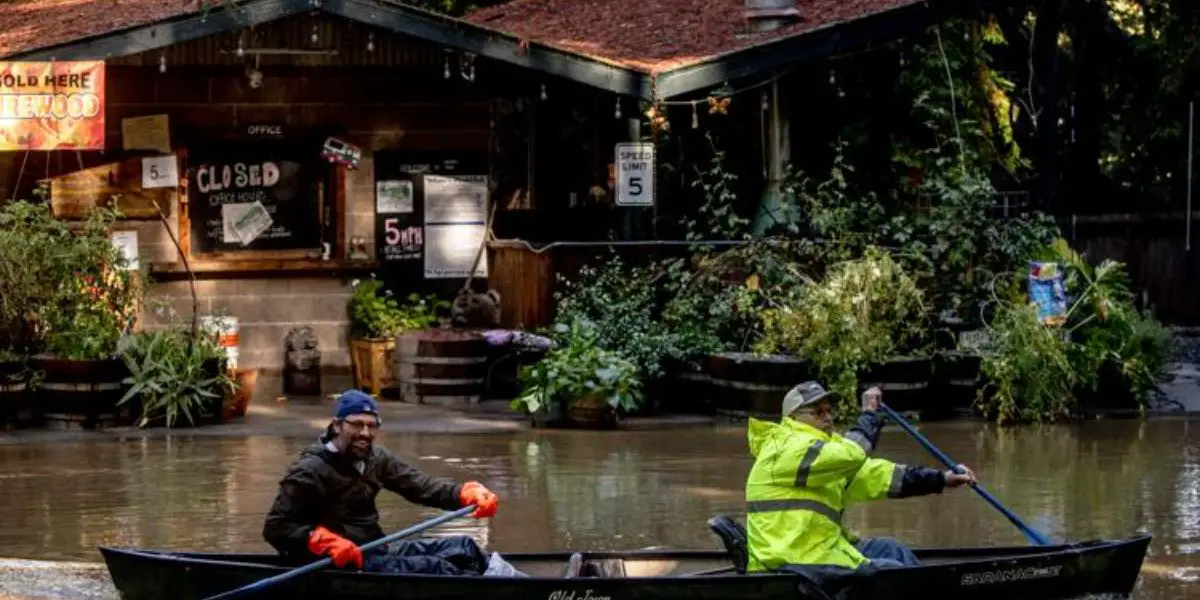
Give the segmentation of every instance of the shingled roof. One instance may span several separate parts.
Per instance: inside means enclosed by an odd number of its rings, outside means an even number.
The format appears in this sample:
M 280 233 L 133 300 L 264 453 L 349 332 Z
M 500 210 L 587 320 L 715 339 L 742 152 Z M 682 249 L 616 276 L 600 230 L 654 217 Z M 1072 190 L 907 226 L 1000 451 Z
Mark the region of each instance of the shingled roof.
M 902 37 L 957 14 L 973 11 L 1003 0 L 795 0 L 800 22 L 768 33 L 751 33 L 744 14 L 744 0 L 518 0 L 474 12 L 460 20 L 396 0 L 237 0 L 0 0 L 0 57 L 10 60 L 96 60 L 148 51 L 189 40 L 306 13 L 314 9 L 463 52 L 471 53 L 620 94 L 648 99 L 671 97 L 695 92 L 878 41 Z M 232 1 L 239 9 L 223 8 Z
M 746 24 L 744 0 L 514 0 L 504 4 L 475 11 L 466 16 L 467 21 L 497 29 L 556 48 L 625 66 L 649 73 L 658 73 L 706 60 L 771 40 L 802 34 L 897 8 L 921 3 L 925 0 L 795 0 L 802 21 L 791 26 L 764 33 L 752 33 Z
M 73 41 L 200 11 L 199 0 L 9 0 L 0 4 L 0 56 L 8 56 L 35 49 Z

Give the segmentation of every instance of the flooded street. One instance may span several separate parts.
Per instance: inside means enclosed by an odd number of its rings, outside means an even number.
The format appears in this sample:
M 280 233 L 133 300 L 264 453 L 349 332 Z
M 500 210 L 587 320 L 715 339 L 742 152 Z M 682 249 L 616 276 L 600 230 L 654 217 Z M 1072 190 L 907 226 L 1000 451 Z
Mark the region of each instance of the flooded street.
M 743 481 L 750 467 L 743 426 L 714 428 L 612 433 L 537 430 L 482 435 L 384 434 L 383 443 L 416 466 L 434 474 L 482 481 L 501 497 L 500 513 L 488 524 L 465 520 L 451 523 L 496 550 L 621 549 L 658 545 L 682 548 L 719 548 L 705 520 L 720 513 L 741 514 Z M 97 545 L 206 550 L 268 551 L 261 535 L 263 517 L 274 496 L 276 483 L 296 452 L 313 438 L 178 436 L 172 438 L 0 445 L 0 555 L 11 558 L 98 561 Z M 1030 524 L 1057 539 L 1115 538 L 1149 530 L 1155 537 L 1135 598 L 1150 600 L 1184 599 L 1200 575 L 1200 421 L 1166 419 L 1149 421 L 1100 421 L 1087 424 L 1002 431 L 982 423 L 931 424 L 922 430 L 950 456 L 973 467 L 985 487 Z M 1001 514 L 968 489 L 937 496 L 860 505 L 847 511 L 847 522 L 862 535 L 892 535 L 914 546 L 1026 545 L 1026 540 Z M 888 426 L 877 455 L 900 462 L 938 465 L 896 426 Z M 414 507 L 385 492 L 379 499 L 385 531 L 399 530 L 438 513 Z

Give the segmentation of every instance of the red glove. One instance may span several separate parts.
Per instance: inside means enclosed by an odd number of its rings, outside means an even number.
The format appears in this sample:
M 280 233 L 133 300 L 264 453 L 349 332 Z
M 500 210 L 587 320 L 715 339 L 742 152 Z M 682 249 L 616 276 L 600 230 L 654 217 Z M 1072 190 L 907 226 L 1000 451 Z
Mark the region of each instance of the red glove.
M 477 507 L 476 511 L 471 515 L 475 518 L 484 518 L 493 516 L 497 512 L 498 506 L 498 501 L 497 496 L 480 483 L 473 481 L 469 481 L 463 484 L 460 493 L 460 501 L 462 506 L 473 505 Z
M 341 568 L 353 563 L 359 570 L 363 570 L 363 556 L 358 546 L 349 540 L 330 531 L 323 526 L 318 526 L 310 535 L 308 542 L 308 549 L 314 554 L 320 556 L 329 556 L 336 567 Z

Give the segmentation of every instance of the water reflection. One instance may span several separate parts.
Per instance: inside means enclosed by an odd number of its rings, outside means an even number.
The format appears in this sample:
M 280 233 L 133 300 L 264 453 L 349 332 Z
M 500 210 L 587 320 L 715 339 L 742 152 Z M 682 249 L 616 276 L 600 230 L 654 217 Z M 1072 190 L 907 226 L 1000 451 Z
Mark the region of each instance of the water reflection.
M 740 512 L 743 481 L 750 465 L 742 427 L 621 433 L 542 431 L 497 435 L 395 435 L 383 441 L 401 456 L 433 474 L 483 481 L 503 498 L 499 516 L 488 523 L 462 519 L 441 526 L 441 533 L 467 533 L 495 550 L 634 548 L 653 545 L 716 549 L 719 543 L 704 523 L 710 515 Z M 182 549 L 268 551 L 261 537 L 262 517 L 274 497 L 276 482 L 299 450 L 313 440 L 266 437 L 230 438 L 206 437 L 0 446 L 0 495 L 6 510 L 0 522 L 0 553 L 21 558 L 98 560 L 95 547 L 102 544 Z M 938 424 L 924 428 L 929 438 L 949 455 L 975 468 L 985 486 L 1013 511 L 1053 537 L 1073 540 L 1122 537 L 1149 530 L 1156 538 L 1136 597 L 1157 600 L 1181 598 L 1200 575 L 1200 446 L 1190 435 L 1188 420 L 1104 421 L 1083 425 L 1006 430 L 975 423 Z M 1015 527 L 970 490 L 956 490 L 941 496 L 883 502 L 851 509 L 846 522 L 864 535 L 892 534 L 917 546 L 1027 544 Z M 439 514 L 385 493 L 379 501 L 385 529 L 396 530 Z M 900 462 L 932 464 L 932 459 L 900 430 L 886 432 L 879 454 Z

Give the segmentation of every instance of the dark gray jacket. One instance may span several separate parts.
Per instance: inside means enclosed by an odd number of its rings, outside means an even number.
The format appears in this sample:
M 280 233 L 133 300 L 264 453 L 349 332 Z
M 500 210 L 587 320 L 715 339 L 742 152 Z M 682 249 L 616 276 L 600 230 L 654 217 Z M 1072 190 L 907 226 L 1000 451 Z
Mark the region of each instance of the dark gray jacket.
M 461 486 L 450 479 L 429 476 L 401 461 L 384 448 L 376 445 L 367 459 L 361 474 L 355 466 L 353 458 L 329 450 L 322 444 L 315 444 L 303 450 L 280 482 L 278 494 L 266 518 L 263 531 L 264 539 L 282 554 L 313 558 L 307 548 L 308 536 L 319 525 L 360 545 L 384 537 L 374 499 L 381 489 L 389 490 L 414 503 L 445 510 L 455 510 L 461 507 L 459 496 Z

